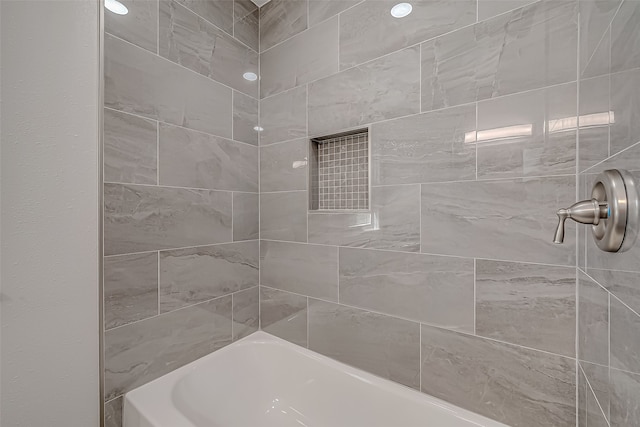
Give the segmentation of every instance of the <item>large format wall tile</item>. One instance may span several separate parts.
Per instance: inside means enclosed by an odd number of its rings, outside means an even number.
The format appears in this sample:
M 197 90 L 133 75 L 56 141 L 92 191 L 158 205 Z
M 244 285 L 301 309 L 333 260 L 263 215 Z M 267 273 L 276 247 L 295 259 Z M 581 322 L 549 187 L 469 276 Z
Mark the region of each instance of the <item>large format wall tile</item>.
M 255 128 L 259 122 L 259 101 L 251 97 L 238 92 L 233 92 L 233 139 L 239 141 L 258 146 L 258 133 Z
M 574 174 L 576 158 L 576 115 L 577 84 L 571 83 L 560 86 L 532 91 L 489 100 L 478 103 L 478 133 L 472 141 L 477 138 L 478 178 L 496 178 Z
M 261 69 L 262 77 L 260 86 L 261 96 L 265 97 L 333 74 L 338 71 L 339 32 L 338 25 L 338 17 L 333 18 L 261 54 Z M 316 0 L 311 0 L 311 4 L 316 3 Z
M 253 146 L 191 130 L 161 123 L 159 131 L 159 176 L 160 184 L 172 186 L 253 192 L 258 192 L 258 148 Z
M 309 242 L 314 243 L 377 249 L 388 249 L 412 252 L 420 252 L 420 218 L 419 185 L 376 187 L 372 188 L 371 212 L 343 213 L 310 213 L 308 226 Z
M 580 36 L 580 68 L 581 72 L 587 69 L 594 55 L 604 41 L 603 39 L 615 14 L 619 7 L 622 0 L 578 0 L 580 28 L 579 34 Z M 606 39 L 607 48 L 610 42 Z
M 583 118 L 578 131 L 579 141 L 579 151 L 577 157 L 580 172 L 588 168 L 605 159 L 609 156 L 610 128 L 613 126 L 608 123 L 612 120 L 608 113 L 611 111 L 610 102 L 610 78 L 609 75 L 580 80 L 580 92 L 578 109 L 579 113 L 582 118 L 592 117 L 601 118 L 606 118 L 607 120 L 596 126 L 585 125 Z M 616 120 L 619 113 L 614 112 L 614 121 Z
M 260 190 L 265 192 L 274 191 L 307 190 L 307 177 L 308 173 L 307 162 L 307 157 L 309 142 L 306 138 L 294 141 L 262 147 L 260 149 Z
M 315 351 L 356 367 L 413 388 L 419 388 L 420 358 L 419 341 L 420 324 L 318 300 L 309 300 L 309 349 Z
M 390 10 L 398 2 L 394 0 L 378 0 L 376 1 L 365 1 L 341 14 L 340 19 L 340 62 L 341 70 L 350 67 L 417 43 L 476 22 L 476 0 L 458 0 L 454 1 L 440 0 L 433 0 L 413 2 L 412 14 L 398 20 L 390 14 Z
M 238 292 L 232 295 L 233 299 L 233 339 L 237 340 L 249 335 L 259 329 L 260 312 L 259 307 L 259 286 L 255 287 Z
M 338 300 L 338 248 L 326 246 L 272 241 L 261 241 L 260 262 L 260 273 L 261 285 L 328 300 Z
M 634 312 L 616 298 L 611 296 L 610 301 L 610 361 L 611 367 L 640 374 L 640 315 Z
M 340 302 L 362 308 L 449 328 L 474 332 L 474 261 L 469 259 L 416 254 L 408 254 L 375 250 L 340 248 Z
M 250 0 L 233 0 L 234 8 L 234 37 L 253 49 L 257 52 L 259 49 L 259 8 Z
M 418 47 L 411 47 L 310 84 L 308 105 L 309 133 L 313 135 L 325 133 L 334 133 L 339 130 L 420 112 L 420 66 L 419 61 L 420 53 Z
M 612 369 L 611 372 L 611 388 L 612 394 L 610 414 L 611 427 L 623 427 L 640 425 L 640 401 L 637 399 L 640 394 L 640 376 L 630 373 Z
M 640 286 L 637 285 L 640 283 L 640 272 L 631 272 L 611 270 L 603 270 L 588 268 L 587 271 L 589 275 L 610 292 L 636 312 L 640 314 Z
M 553 244 L 553 238 L 557 221 L 555 213 L 559 207 L 571 206 L 575 199 L 575 176 L 545 178 L 429 184 L 422 184 L 422 242 L 421 251 L 430 253 L 565 265 L 575 265 L 575 225 L 567 223 L 564 246 Z
M 159 296 L 160 312 L 163 313 L 245 289 L 257 286 L 259 282 L 259 246 L 257 241 L 234 243 L 160 252 L 160 273 Z
M 230 343 L 232 339 L 231 295 L 107 331 L 105 335 L 105 399 L 109 400 L 174 370 Z
M 231 89 L 173 63 L 108 35 L 105 38 L 105 89 L 105 106 L 118 110 L 134 113 L 146 117 L 225 137 L 231 137 L 232 118 Z
M 231 218 L 231 193 L 205 190 L 194 190 L 134 185 L 104 184 L 104 225 L 105 255 L 220 243 L 232 241 Z
M 272 0 L 260 8 L 260 47 L 262 52 L 266 50 L 307 28 L 307 18 L 308 0 Z
M 117 398 L 105 403 L 104 408 L 104 427 L 122 427 L 122 423 L 123 397 L 119 397 Z
M 147 184 L 157 184 L 157 122 L 105 108 L 104 113 L 104 178 L 106 182 L 113 182 Z
M 125 15 L 118 15 L 107 10 L 104 11 L 104 31 L 152 52 L 157 53 L 158 29 L 158 0 L 122 0 L 122 2 L 127 8 L 129 12 Z
M 598 404 L 608 417 L 610 405 L 610 371 L 609 366 L 589 363 L 584 361 L 579 362 L 580 369 L 589 383 L 589 393 L 593 395 L 594 400 L 597 400 Z
M 235 241 L 259 239 L 259 195 L 255 193 L 237 193 L 233 192 L 233 240 Z
M 640 141 L 640 69 L 635 69 L 630 71 L 611 75 L 611 85 L 610 90 L 611 102 L 610 109 L 613 113 L 615 118 L 611 125 L 610 154 L 615 154 L 622 150 L 627 148 Z
M 260 289 L 261 303 L 261 326 L 262 330 L 296 344 L 307 347 L 307 297 L 302 296 L 261 286 Z
M 483 260 L 479 259 L 476 263 L 476 332 L 479 335 L 568 356 L 575 357 L 576 291 L 575 268 Z
M 307 219 L 308 199 L 306 191 L 294 191 L 288 192 L 264 193 L 260 194 L 260 236 L 264 239 L 303 242 L 307 242 Z
M 260 126 L 264 129 L 260 133 L 260 145 L 264 145 L 277 142 L 303 137 L 307 135 L 307 92 L 306 85 L 265 99 L 260 102 Z
M 258 75 L 258 54 L 254 51 L 174 1 L 160 0 L 159 55 L 201 74 L 256 98 L 258 97 L 258 80 L 250 81 L 243 78 L 244 72 L 252 72 Z
M 449 331 L 422 325 L 422 391 L 473 411 L 515 427 L 575 426 L 575 363 L 572 359 Z
M 311 0 L 309 2 L 308 13 L 309 27 L 313 26 L 327 19 L 332 17 L 349 8 L 361 2 L 363 0 Z
M 578 276 L 578 328 L 579 332 L 578 339 L 578 356 L 580 360 L 605 365 L 609 365 L 609 296 L 607 292 L 583 273 L 579 271 Z
M 535 2 L 535 0 L 478 0 L 478 21 L 483 21 L 506 12 L 529 4 Z
M 233 21 L 233 0 L 176 0 L 181 4 L 224 31 L 230 34 L 232 33 Z
M 108 257 L 104 258 L 104 328 L 108 329 L 153 316 L 158 314 L 158 256 L 156 252 Z
M 451 106 L 576 80 L 577 42 L 576 1 L 549 1 L 545 0 L 443 36 L 422 44 L 422 111 L 447 106 Z
M 611 24 L 611 71 L 616 72 L 640 67 L 640 32 L 637 25 L 640 19 L 640 2 L 633 0 L 628 0 L 623 2 L 619 10 Z
M 476 179 L 476 148 L 474 144 L 470 144 L 465 141 L 465 136 L 470 133 L 475 135 L 476 125 L 476 106 L 463 106 L 444 110 L 387 121 L 371 126 L 372 178 L 373 185 L 390 184 L 401 184 Z

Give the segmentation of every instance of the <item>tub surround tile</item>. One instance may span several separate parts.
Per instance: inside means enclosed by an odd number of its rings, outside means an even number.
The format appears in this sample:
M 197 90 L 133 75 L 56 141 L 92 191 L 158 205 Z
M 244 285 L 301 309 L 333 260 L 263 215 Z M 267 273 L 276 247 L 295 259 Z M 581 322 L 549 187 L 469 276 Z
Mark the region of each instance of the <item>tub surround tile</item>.
M 611 412 L 610 417 L 611 427 L 618 427 L 640 425 L 640 402 L 637 397 L 640 395 L 640 375 L 638 375 L 614 369 L 611 369 Z
M 307 135 L 307 115 L 306 111 L 307 101 L 307 90 L 306 85 L 265 99 L 260 102 L 260 126 L 264 129 L 260 134 L 260 145 L 265 145 L 277 142 L 291 140 L 297 138 L 303 137 Z
M 577 378 L 578 397 L 577 406 L 577 427 L 587 427 L 586 406 L 586 397 L 588 392 L 586 380 L 581 370 L 579 370 Z
M 231 89 L 162 58 L 106 34 L 105 39 L 105 106 L 114 109 L 220 136 L 230 138 L 232 129 Z
M 637 313 L 640 313 L 640 288 L 638 285 L 640 282 L 640 272 L 629 272 L 610 270 L 603 270 L 588 268 L 587 273 L 596 281 Z
M 610 92 L 611 100 L 610 111 L 613 111 L 615 118 L 610 126 L 611 130 L 611 142 L 610 153 L 614 154 L 635 144 L 640 141 L 640 68 L 625 72 L 611 75 L 611 85 Z M 637 16 L 640 17 L 640 11 Z
M 422 111 L 471 102 L 572 81 L 576 79 L 577 43 L 577 1 L 540 1 L 530 5 L 442 36 L 422 44 Z
M 254 128 L 259 124 L 259 101 L 251 97 L 236 91 L 233 92 L 233 139 L 253 145 L 258 146 L 259 133 Z
M 588 393 L 594 395 L 594 400 L 596 400 L 608 418 L 610 405 L 610 371 L 609 366 L 594 364 L 580 360 L 580 368 L 589 384 Z
M 258 98 L 258 80 L 250 81 L 243 78 L 243 73 L 248 72 L 259 73 L 257 52 L 249 48 L 226 33 L 174 1 L 166 0 L 160 0 L 159 41 L 159 54 L 164 57 L 174 62 L 253 97 Z
M 536 427 L 575 425 L 575 363 L 573 359 L 445 330 L 422 325 L 422 391 L 457 405 L 513 426 Z
M 608 120 L 597 126 L 580 126 L 578 131 L 580 144 L 578 156 L 579 170 L 582 171 L 609 157 L 609 151 L 610 131 L 611 125 L 607 122 L 611 120 L 610 116 Z M 594 115 L 599 115 L 595 117 L 607 118 L 606 114 L 611 111 L 610 102 L 610 78 L 609 75 L 580 80 L 579 114 L 583 117 Z M 617 116 L 619 114 L 614 112 L 615 117 L 614 120 L 619 120 Z
M 338 65 L 339 37 L 338 16 L 329 20 L 284 42 L 277 46 L 261 54 L 261 68 L 262 78 L 260 88 L 263 98 L 313 81 L 337 73 L 339 69 Z M 310 4 L 319 3 L 315 0 L 311 0 Z
M 260 237 L 266 239 L 301 242 L 307 242 L 307 220 L 308 198 L 306 191 L 295 191 L 289 192 L 266 193 L 260 194 Z
M 609 296 L 607 292 L 583 273 L 579 271 L 578 276 L 578 312 L 579 316 L 578 325 L 579 330 L 578 343 L 578 358 L 585 361 L 609 366 Z
M 253 49 L 255 52 L 259 51 L 259 8 L 250 0 L 233 0 L 234 16 L 234 37 Z
M 110 400 L 216 350 L 230 343 L 232 339 L 232 317 L 231 296 L 227 296 L 110 330 L 105 333 L 105 399 Z
M 116 111 L 104 109 L 104 179 L 108 182 L 113 182 L 143 184 L 157 184 L 157 122 Z
M 259 306 L 259 286 L 253 287 L 233 294 L 233 340 L 237 340 L 256 332 L 259 328 L 260 315 Z
M 474 264 L 472 259 L 456 258 L 361 249 L 339 248 L 340 280 L 340 302 L 346 304 L 391 315 L 441 326 L 447 328 L 474 332 Z
M 104 16 L 104 31 L 136 45 L 153 53 L 157 53 L 158 27 L 158 0 L 122 0 L 122 4 L 127 7 L 128 13 L 124 16 L 105 11 Z
M 422 247 L 422 252 L 471 257 L 567 265 L 575 265 L 575 231 L 573 224 L 567 223 L 565 245 L 554 245 L 552 239 L 556 226 L 556 211 L 559 206 L 569 206 L 575 201 L 575 176 L 545 178 L 427 184 L 422 184 Z
M 159 131 L 159 175 L 160 185 L 237 191 L 258 192 L 258 148 L 249 145 L 191 130 L 161 123 Z
M 616 297 L 610 297 L 610 359 L 611 367 L 640 374 L 640 316 L 622 303 Z
M 233 193 L 233 241 L 254 240 L 259 238 L 259 195 L 255 193 Z
M 580 70 L 583 72 L 588 69 L 595 55 L 600 48 L 608 28 L 620 5 L 621 0 L 578 0 L 580 31 Z
M 536 0 L 478 0 L 478 21 L 483 21 L 509 11 L 525 6 L 534 2 Z
M 194 246 L 228 242 L 232 240 L 231 217 L 231 193 L 226 192 L 132 185 L 104 184 L 104 217 L 105 255 Z
M 105 403 L 104 410 L 104 427 L 122 427 L 122 423 L 123 397 L 119 397 L 117 398 Z
M 233 30 L 233 6 L 234 1 L 226 0 L 175 0 L 179 3 L 206 20 L 227 33 L 231 34 Z
M 308 155 L 309 142 L 306 138 L 293 141 L 267 146 L 260 148 L 260 190 L 265 192 L 276 191 L 307 190 L 308 160 Z
M 328 302 L 309 299 L 309 349 L 364 370 L 410 387 L 415 389 L 419 389 L 420 357 L 420 329 L 419 324 Z
M 299 33 L 307 28 L 307 18 L 308 0 L 272 0 L 260 8 L 260 47 L 262 52 L 285 40 Z
M 476 131 L 476 109 L 473 105 L 452 108 L 388 121 L 373 125 L 371 130 L 372 160 L 372 179 L 374 185 L 402 184 L 476 179 L 476 146 L 467 142 L 465 136 Z
M 158 311 L 158 256 L 157 252 L 109 257 L 104 259 L 104 328 L 108 329 L 157 315 Z
M 309 116 L 309 134 L 316 135 L 333 132 L 378 121 L 412 114 L 420 112 L 420 81 L 419 47 L 411 47 L 309 84 L 308 112 Z
M 309 8 L 308 13 L 309 27 L 313 26 L 328 19 L 353 6 L 354 6 L 363 0 L 313 0 L 309 2 Z
M 476 22 L 476 0 L 459 0 L 455 1 L 437 0 L 414 2 L 411 14 L 401 19 L 394 18 L 390 13 L 391 8 L 398 2 L 394 0 L 380 0 L 363 2 L 340 14 L 340 69 L 348 68 L 429 39 Z
M 495 339 L 571 357 L 575 357 L 575 344 L 576 304 L 575 291 L 576 287 L 575 268 L 483 260 L 479 259 L 476 263 L 476 334 Z
M 260 265 L 261 285 L 327 300 L 338 301 L 338 248 L 325 246 L 261 240 Z
M 250 241 L 160 252 L 159 308 L 161 313 L 167 312 L 242 290 L 257 286 L 259 282 L 259 246 L 258 241 Z
M 261 323 L 262 330 L 269 333 L 301 346 L 307 347 L 307 297 L 293 294 L 262 286 L 260 287 Z
M 637 24 L 640 19 L 640 2 L 634 1 L 623 1 L 619 10 L 611 24 L 611 72 L 617 72 L 640 67 L 640 31 L 637 31 Z
M 588 392 L 586 396 L 586 409 L 587 423 L 589 427 L 610 427 L 593 393 Z
M 587 78 L 605 75 L 610 73 L 611 67 L 611 51 L 610 47 L 611 43 L 611 32 L 609 28 L 605 33 L 602 39 L 587 63 L 584 68 L 581 68 L 580 76 L 583 78 Z M 579 1 L 579 5 L 584 2 Z

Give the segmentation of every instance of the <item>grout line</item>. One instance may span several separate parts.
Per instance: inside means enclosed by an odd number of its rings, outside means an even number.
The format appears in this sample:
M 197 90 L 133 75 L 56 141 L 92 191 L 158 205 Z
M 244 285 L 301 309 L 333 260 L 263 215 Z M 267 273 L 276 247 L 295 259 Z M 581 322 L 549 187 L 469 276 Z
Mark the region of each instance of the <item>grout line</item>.
M 581 268 L 578 268 L 581 272 L 595 283 L 602 289 L 608 293 L 609 295 L 614 297 L 618 302 L 622 304 L 628 309 L 636 315 L 640 317 L 640 313 L 630 306 L 616 295 L 610 291 L 607 287 L 602 284 L 597 280 L 590 275 Z
M 602 407 L 596 394 L 591 385 L 588 377 L 584 371 L 579 361 L 577 363 L 586 383 L 586 387 L 588 388 L 587 392 L 591 392 L 592 396 L 595 400 L 607 425 L 607 426 L 611 427 L 609 421 L 608 417 L 605 413 Z M 585 396 L 585 405 L 586 407 L 587 396 Z M 586 408 L 585 409 L 585 414 L 588 414 Z
M 160 250 L 156 251 L 157 271 L 157 315 L 161 315 L 161 302 L 160 298 L 161 294 L 161 289 L 160 285 L 161 281 L 161 277 L 160 256 Z
M 473 331 L 474 335 L 477 335 L 477 260 L 475 257 L 473 260 L 473 269 L 474 267 L 473 276 L 473 314 L 474 322 Z
M 234 336 L 235 338 L 234 331 L 234 327 L 235 321 L 234 314 L 234 293 L 232 293 L 231 296 L 231 337 L 232 343 L 234 340 Z
M 308 350 L 310 341 L 309 336 L 309 329 L 310 317 L 309 312 L 310 314 L 309 305 L 309 298 L 307 295 L 306 300 L 306 347 Z
M 242 243 L 255 242 L 259 242 L 258 238 L 251 240 L 229 241 L 228 242 L 216 243 L 211 244 L 199 245 L 180 247 L 161 249 L 156 249 L 144 251 L 121 253 L 123 254 L 117 254 L 105 255 L 104 258 L 113 258 L 127 256 L 143 254 L 150 254 L 156 252 L 167 252 L 192 249 L 205 248 L 213 246 L 219 246 L 237 244 Z
M 148 184 L 138 183 L 131 183 L 111 181 L 105 181 L 104 184 L 115 185 L 127 186 L 150 187 L 156 188 L 177 189 L 196 191 L 204 191 L 226 193 L 232 193 L 255 194 L 259 194 L 259 191 L 250 191 L 232 190 L 220 189 L 208 188 L 186 187 L 167 185 Z
M 423 367 L 422 350 L 422 325 L 420 322 L 419 327 L 419 391 L 423 392 L 422 383 L 422 371 Z

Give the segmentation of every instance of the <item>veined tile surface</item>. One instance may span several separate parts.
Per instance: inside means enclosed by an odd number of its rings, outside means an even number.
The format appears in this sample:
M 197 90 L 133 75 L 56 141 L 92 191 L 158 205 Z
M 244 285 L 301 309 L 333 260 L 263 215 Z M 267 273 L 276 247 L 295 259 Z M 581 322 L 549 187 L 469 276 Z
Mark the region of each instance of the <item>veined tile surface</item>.
M 253 287 L 233 294 L 233 340 L 237 340 L 249 335 L 259 329 L 260 314 L 259 303 L 260 305 L 259 286 Z
M 129 42 L 155 53 L 157 52 L 158 18 L 158 0 L 122 0 L 122 2 L 127 8 L 129 12 L 125 15 L 118 15 L 107 10 L 104 12 L 104 29 L 106 33 L 112 34 Z
M 307 242 L 307 219 L 308 197 L 306 191 L 293 191 L 287 192 L 264 193 L 260 194 L 260 238 L 265 239 L 301 242 Z
M 224 31 L 231 34 L 233 25 L 233 6 L 234 1 L 230 0 L 176 0 L 181 4 Z M 163 2 L 167 0 L 159 0 Z
M 268 49 L 292 36 L 299 33 L 307 28 L 307 18 L 308 0 L 271 0 L 260 8 L 260 45 L 261 51 Z
M 256 193 L 239 193 L 233 192 L 233 240 L 236 241 L 259 239 L 259 195 Z
M 260 148 L 260 190 L 265 192 L 274 191 L 307 190 L 308 158 L 309 141 L 305 139 L 298 140 L 266 146 Z
M 307 348 L 307 297 L 261 286 L 260 290 L 261 294 L 261 320 L 262 330 Z
M 264 130 L 260 132 L 260 145 L 265 145 L 277 142 L 303 137 L 307 135 L 307 115 L 306 111 L 307 101 L 307 90 L 305 85 L 301 87 L 284 92 L 262 100 L 260 103 L 260 125 Z

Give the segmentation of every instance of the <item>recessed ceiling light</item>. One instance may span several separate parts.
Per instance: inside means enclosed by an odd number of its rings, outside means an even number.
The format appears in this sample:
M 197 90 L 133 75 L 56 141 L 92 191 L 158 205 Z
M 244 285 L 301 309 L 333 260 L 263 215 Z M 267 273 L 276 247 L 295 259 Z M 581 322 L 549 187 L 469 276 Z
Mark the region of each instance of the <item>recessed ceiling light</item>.
M 243 74 L 243 78 L 249 81 L 256 81 L 258 78 L 257 74 L 252 72 L 247 72 Z
M 117 0 L 105 0 L 105 8 L 113 13 L 120 15 L 126 15 L 128 12 L 128 8 L 123 4 Z
M 412 11 L 412 5 L 408 3 L 399 3 L 392 7 L 391 12 L 390 12 L 393 17 L 397 18 L 401 18 L 405 17 L 411 13 Z
M 258 132 L 262 132 L 264 129 L 263 127 L 259 126 L 255 126 L 253 129 Z

